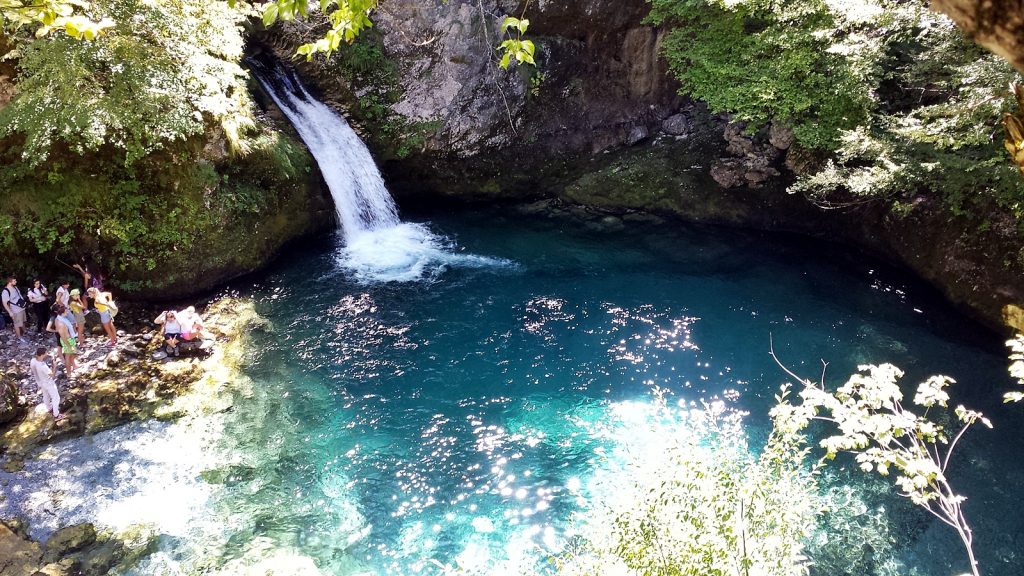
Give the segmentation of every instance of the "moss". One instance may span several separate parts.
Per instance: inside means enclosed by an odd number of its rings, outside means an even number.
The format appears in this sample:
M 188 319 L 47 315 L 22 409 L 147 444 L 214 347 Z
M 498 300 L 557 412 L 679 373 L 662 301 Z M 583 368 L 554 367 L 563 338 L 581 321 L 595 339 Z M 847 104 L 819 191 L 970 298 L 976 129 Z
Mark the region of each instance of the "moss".
M 266 128 L 249 138 L 245 156 L 216 158 L 217 152 L 209 150 L 214 137 L 180 144 L 174 150 L 152 155 L 130 168 L 124 167 L 116 153 L 84 156 L 63 153 L 44 176 L 7 171 L 0 178 L 11 193 L 0 208 L 0 226 L 9 271 L 19 276 L 41 275 L 49 279 L 73 273 L 58 261 L 72 262 L 87 253 L 123 295 L 168 296 L 193 293 L 264 265 L 288 240 L 331 226 L 326 199 L 310 181 L 314 163 L 304 147 L 282 134 Z

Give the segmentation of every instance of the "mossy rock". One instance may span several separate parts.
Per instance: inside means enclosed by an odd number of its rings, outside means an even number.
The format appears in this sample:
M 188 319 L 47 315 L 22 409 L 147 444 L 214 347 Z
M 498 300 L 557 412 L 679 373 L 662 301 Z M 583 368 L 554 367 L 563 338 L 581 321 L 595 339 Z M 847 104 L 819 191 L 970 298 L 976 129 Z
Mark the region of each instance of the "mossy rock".
M 91 523 L 83 523 L 59 529 L 45 542 L 43 560 L 48 563 L 55 562 L 61 558 L 88 546 L 96 541 L 97 535 L 95 528 Z
M 5 424 L 14 420 L 22 416 L 24 412 L 24 407 L 20 403 L 19 393 L 18 388 L 13 379 L 4 374 L 0 374 L 0 424 Z

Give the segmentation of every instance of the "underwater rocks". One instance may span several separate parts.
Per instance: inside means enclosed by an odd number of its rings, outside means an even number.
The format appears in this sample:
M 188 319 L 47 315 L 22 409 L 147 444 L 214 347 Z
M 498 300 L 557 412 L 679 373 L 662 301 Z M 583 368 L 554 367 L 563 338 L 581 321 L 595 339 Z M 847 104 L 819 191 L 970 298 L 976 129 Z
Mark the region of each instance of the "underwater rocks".
M 0 576 L 102 576 L 114 570 L 123 570 L 131 568 L 141 556 L 151 551 L 155 543 L 155 536 L 141 529 L 122 534 L 99 532 L 91 523 L 81 523 L 58 530 L 42 544 L 29 538 L 24 523 L 17 519 L 0 520 Z

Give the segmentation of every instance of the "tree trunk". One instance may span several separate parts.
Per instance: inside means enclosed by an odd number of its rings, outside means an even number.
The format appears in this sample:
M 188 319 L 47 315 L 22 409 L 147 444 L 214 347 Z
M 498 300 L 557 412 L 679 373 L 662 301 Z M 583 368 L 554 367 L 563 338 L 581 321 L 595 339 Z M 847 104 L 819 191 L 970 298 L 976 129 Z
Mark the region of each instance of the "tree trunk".
M 1024 0 L 932 0 L 932 8 L 949 16 L 968 37 L 1010 62 L 1019 71 L 1024 72 Z

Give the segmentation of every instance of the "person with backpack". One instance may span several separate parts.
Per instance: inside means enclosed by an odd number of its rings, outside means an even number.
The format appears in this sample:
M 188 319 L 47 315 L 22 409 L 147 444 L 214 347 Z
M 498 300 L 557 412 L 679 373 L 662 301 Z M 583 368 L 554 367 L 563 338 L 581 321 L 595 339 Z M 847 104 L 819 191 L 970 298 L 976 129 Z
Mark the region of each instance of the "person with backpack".
M 110 292 L 103 292 L 94 287 L 90 287 L 87 292 L 88 296 L 94 300 L 95 307 L 100 317 L 101 323 L 109 339 L 109 344 L 114 347 L 117 343 L 117 336 L 113 321 L 114 316 L 116 316 L 118 309 L 114 302 Z
M 28 292 L 28 299 L 32 305 L 33 310 L 36 317 L 36 331 L 37 337 L 42 335 L 44 331 L 50 316 L 50 305 L 48 300 L 49 296 L 46 286 L 37 278 L 33 280 L 33 286 Z
M 5 287 L 2 292 L 1 298 L 3 307 L 7 312 L 11 318 L 16 335 L 23 344 L 28 342 L 24 337 L 24 326 L 26 319 L 26 309 L 28 305 L 25 300 L 17 285 L 17 279 L 13 277 L 9 277 Z

